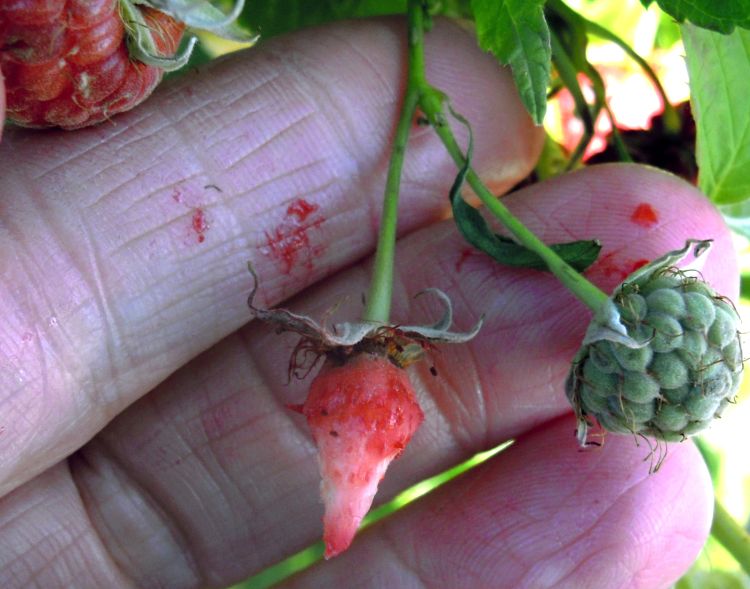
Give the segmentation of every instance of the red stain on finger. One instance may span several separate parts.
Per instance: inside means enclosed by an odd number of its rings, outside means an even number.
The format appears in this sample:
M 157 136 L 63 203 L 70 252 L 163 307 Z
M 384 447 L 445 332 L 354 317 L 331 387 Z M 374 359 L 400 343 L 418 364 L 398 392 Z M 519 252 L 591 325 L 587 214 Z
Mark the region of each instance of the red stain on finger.
M 287 216 L 294 216 L 301 223 L 307 220 L 308 217 L 319 209 L 318 205 L 310 203 L 303 199 L 298 199 L 288 206 L 287 211 Z
M 265 232 L 266 242 L 261 252 L 277 261 L 285 274 L 290 274 L 296 266 L 301 265 L 307 269 L 312 271 L 314 259 L 320 255 L 325 249 L 325 245 L 313 243 L 309 232 L 313 229 L 318 229 L 325 219 L 321 216 L 313 214 L 319 210 L 319 206 L 308 202 L 303 199 L 297 199 L 287 207 L 286 216 L 283 222 L 270 232 Z
M 624 281 L 627 277 L 638 269 L 649 263 L 649 260 L 644 258 L 633 260 L 634 259 L 621 260 L 617 259 L 617 252 L 611 252 L 600 257 L 594 265 L 589 269 L 588 273 L 595 276 L 597 275 L 610 280 L 615 280 L 619 283 Z
M 196 233 L 198 242 L 202 244 L 205 240 L 205 234 L 209 227 L 203 209 L 197 207 L 192 216 L 192 230 Z
M 656 212 L 650 204 L 646 203 L 641 203 L 636 208 L 630 218 L 633 223 L 645 228 L 650 228 L 657 224 L 659 220 Z
M 209 218 L 205 211 L 205 206 L 201 200 L 188 189 L 181 185 L 178 185 L 173 188 L 170 194 L 171 200 L 182 208 L 187 210 L 187 214 L 189 214 L 187 226 L 184 230 L 183 237 L 185 244 L 204 243 L 206 239 L 207 232 L 210 227 Z
M 630 274 L 634 272 L 642 267 L 646 265 L 650 262 L 648 259 L 640 259 L 633 262 L 632 262 L 631 266 L 630 266 L 628 274 Z
M 461 251 L 458 259 L 455 264 L 455 269 L 458 274 L 462 271 L 464 263 L 476 252 L 470 248 L 466 248 Z

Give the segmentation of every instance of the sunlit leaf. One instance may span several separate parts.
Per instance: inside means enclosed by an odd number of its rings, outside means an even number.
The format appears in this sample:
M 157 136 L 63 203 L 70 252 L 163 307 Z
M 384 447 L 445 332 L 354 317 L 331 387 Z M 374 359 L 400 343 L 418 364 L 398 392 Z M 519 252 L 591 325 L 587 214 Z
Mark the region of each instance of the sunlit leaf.
M 510 65 L 516 85 L 524 104 L 536 123 L 541 124 L 546 110 L 547 98 L 547 88 L 550 80 L 551 58 L 550 33 L 543 11 L 544 0 L 471 0 L 479 43 L 484 50 L 491 51 L 502 64 Z
M 731 33 L 736 26 L 750 28 L 750 0 L 656 0 L 660 8 L 679 22 L 688 21 L 698 26 L 724 33 Z M 652 4 L 654 0 L 641 0 L 642 4 L 647 7 Z
M 692 110 L 697 126 L 697 159 L 699 170 L 699 186 L 711 199 L 720 204 L 738 203 L 750 198 L 750 109 L 747 102 L 750 95 L 750 31 L 737 29 L 730 35 L 723 35 L 690 25 L 682 25 L 691 90 Z

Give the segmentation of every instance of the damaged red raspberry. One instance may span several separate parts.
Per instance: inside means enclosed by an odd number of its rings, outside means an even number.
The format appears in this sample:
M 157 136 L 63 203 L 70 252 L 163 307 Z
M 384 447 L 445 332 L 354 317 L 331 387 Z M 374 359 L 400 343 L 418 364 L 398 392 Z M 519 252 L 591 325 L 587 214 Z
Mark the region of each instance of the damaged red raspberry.
M 423 420 L 424 415 L 417 401 L 407 373 L 385 357 L 368 353 L 361 353 L 346 359 L 342 365 L 329 358 L 311 384 L 308 397 L 303 405 L 291 407 L 304 414 L 319 452 L 318 459 L 322 478 L 321 494 L 325 504 L 324 529 L 325 557 L 329 558 L 342 552 L 349 546 L 362 519 L 370 508 L 379 483 L 391 461 L 399 456 Z
M 321 493 L 325 505 L 324 524 L 325 558 L 336 556 L 350 545 L 360 523 L 372 504 L 378 485 L 390 463 L 400 455 L 424 419 L 405 367 L 423 357 L 424 351 L 436 343 L 463 343 L 473 338 L 481 328 L 482 319 L 468 333 L 451 332 L 452 306 L 448 296 L 437 288 L 423 291 L 437 296 L 444 306 L 443 317 L 433 325 L 422 326 L 388 325 L 365 321 L 334 324 L 330 329 L 305 316 L 283 309 L 261 309 L 253 306 L 258 284 L 252 266 L 251 272 L 256 281 L 247 303 L 256 318 L 274 325 L 278 331 L 293 331 L 302 336 L 290 358 L 289 374 L 303 378 L 321 357 L 325 358 L 324 365 L 312 382 L 305 403 L 289 407 L 305 415 L 319 453 L 318 461 L 322 480 Z

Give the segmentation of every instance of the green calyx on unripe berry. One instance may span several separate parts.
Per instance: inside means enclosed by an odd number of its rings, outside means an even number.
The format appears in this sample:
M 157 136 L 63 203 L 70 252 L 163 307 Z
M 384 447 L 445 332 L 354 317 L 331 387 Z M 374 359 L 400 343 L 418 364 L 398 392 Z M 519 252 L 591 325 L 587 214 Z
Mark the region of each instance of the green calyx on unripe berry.
M 693 248 L 696 259 L 705 253 L 710 245 L 708 241 L 689 241 L 683 249 L 671 253 L 631 274 L 615 291 L 605 306 L 592 320 L 583 345 L 576 356 L 566 384 L 566 392 L 578 418 L 578 436 L 581 443 L 585 444 L 592 417 L 605 429 L 619 433 L 632 433 L 667 441 L 678 441 L 702 430 L 734 400 L 740 381 L 743 360 L 738 330 L 739 318 L 731 304 L 715 293 L 707 283 L 676 268 L 675 264 Z

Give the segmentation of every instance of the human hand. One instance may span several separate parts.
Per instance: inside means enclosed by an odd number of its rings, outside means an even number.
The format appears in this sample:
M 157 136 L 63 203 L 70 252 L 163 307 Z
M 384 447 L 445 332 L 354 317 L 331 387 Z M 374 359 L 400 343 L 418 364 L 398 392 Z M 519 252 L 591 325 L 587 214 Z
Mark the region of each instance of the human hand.
M 259 303 L 269 307 L 297 294 L 288 306 L 319 316 L 339 302 L 338 317 L 356 318 L 370 265 L 358 262 L 374 248 L 376 221 L 403 76 L 403 30 L 394 24 L 355 22 L 279 39 L 167 85 L 143 106 L 109 124 L 72 133 L 8 131 L 0 148 L 3 336 L 0 379 L 0 586 L 9 587 L 225 586 L 252 574 L 320 537 L 322 513 L 314 448 L 301 418 L 283 405 L 303 400 L 305 383 L 284 384 L 291 342 L 248 320 L 249 258 L 262 279 Z M 411 297 L 426 286 L 444 289 L 454 301 L 457 327 L 467 327 L 486 312 L 485 328 L 471 344 L 434 353 L 437 378 L 424 363 L 411 371 L 427 418 L 403 456 L 390 467 L 378 499 L 511 437 L 518 439 L 509 450 L 362 534 L 347 553 L 290 582 L 294 586 L 485 587 L 667 587 L 691 563 L 709 532 L 712 487 L 692 443 L 672 445 L 659 473 L 648 475 L 647 447 L 627 437 L 609 436 L 603 448 L 579 451 L 562 383 L 588 321 L 585 311 L 550 275 L 501 267 L 467 248 L 445 216 L 454 167 L 428 127 L 412 136 L 403 185 L 394 321 L 429 319 L 433 302 Z M 693 188 L 666 174 L 636 166 L 601 166 L 523 189 L 505 201 L 546 242 L 595 237 L 604 243 L 603 257 L 587 275 L 602 288 L 611 289 L 632 264 L 681 246 L 687 236 L 717 239 L 704 275 L 721 293 L 736 295 L 737 271 L 729 237 L 718 214 Z M 541 133 L 525 116 L 509 76 L 453 25 L 438 22 L 427 43 L 428 76 L 476 126 L 475 166 L 497 192 L 507 190 L 528 172 L 540 149 Z M 635 207 L 651 202 L 659 219 L 645 227 L 629 220 Z

